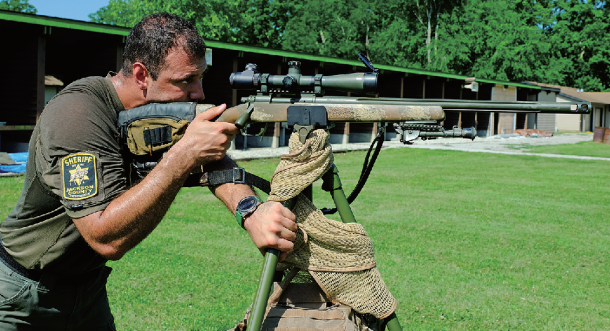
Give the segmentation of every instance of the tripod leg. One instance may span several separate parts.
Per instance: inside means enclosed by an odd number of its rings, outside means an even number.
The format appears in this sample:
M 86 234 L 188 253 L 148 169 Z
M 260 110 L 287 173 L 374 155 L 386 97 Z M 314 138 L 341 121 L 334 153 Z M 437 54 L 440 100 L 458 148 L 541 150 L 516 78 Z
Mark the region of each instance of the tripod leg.
M 333 164 L 331 169 L 326 173 L 322 177 L 324 182 L 323 189 L 329 192 L 334 201 L 335 205 L 343 223 L 357 223 L 345 194 L 342 188 L 342 184 L 338 174 L 339 172 L 336 166 Z
M 252 309 L 247 326 L 247 331 L 260 331 L 265 315 L 267 304 L 272 286 L 274 276 L 279 258 L 280 251 L 275 249 L 268 249 L 265 254 L 265 260 L 252 307 Z M 292 209 L 294 203 L 294 199 L 290 199 L 281 203 L 287 208 Z
M 265 313 L 275 271 L 279 256 L 279 251 L 274 249 L 268 249 L 265 255 L 265 261 L 258 286 L 249 320 L 247 326 L 247 330 L 252 331 L 259 331 L 261 328 Z
M 385 320 L 389 321 L 386 323 L 387 330 L 390 331 L 402 331 L 402 327 L 401 327 L 397 317 L 395 313 L 393 313 Z
M 333 167 L 323 176 L 324 184 L 323 188 L 331 193 L 331 195 L 343 222 L 346 223 L 355 223 L 356 221 L 348 201 L 342 187 L 342 185 L 338 174 L 339 172 L 337 168 L 333 163 Z M 394 312 L 384 321 L 388 321 L 385 324 L 388 331 L 403 331 Z

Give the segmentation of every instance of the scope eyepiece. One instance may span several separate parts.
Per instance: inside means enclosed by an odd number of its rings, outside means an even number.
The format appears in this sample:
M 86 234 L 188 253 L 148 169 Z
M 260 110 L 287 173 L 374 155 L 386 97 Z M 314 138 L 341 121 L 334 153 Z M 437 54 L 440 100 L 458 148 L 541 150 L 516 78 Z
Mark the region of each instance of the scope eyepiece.
M 260 75 L 258 72 L 258 67 L 255 63 L 250 63 L 246 65 L 244 72 L 237 72 L 231 73 L 229 78 L 230 84 L 233 88 L 240 89 L 256 89 L 259 85 L 260 79 Z

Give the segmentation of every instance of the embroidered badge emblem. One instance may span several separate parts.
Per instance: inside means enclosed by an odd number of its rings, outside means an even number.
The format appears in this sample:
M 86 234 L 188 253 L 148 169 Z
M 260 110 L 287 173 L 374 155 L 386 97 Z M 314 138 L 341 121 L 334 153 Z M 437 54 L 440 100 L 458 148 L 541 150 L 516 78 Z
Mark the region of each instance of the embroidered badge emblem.
M 68 156 L 62 159 L 62 168 L 63 188 L 64 198 L 71 200 L 81 200 L 97 195 L 97 173 L 95 156 L 88 153 L 76 153 Z

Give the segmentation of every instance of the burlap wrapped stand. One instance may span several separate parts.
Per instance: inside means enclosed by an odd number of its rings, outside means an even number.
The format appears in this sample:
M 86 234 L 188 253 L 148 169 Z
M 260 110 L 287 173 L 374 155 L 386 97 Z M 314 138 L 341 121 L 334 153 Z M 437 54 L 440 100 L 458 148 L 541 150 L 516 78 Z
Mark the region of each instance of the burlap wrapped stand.
M 322 129 L 311 132 L 304 145 L 300 142 L 298 134 L 294 133 L 289 142 L 290 153 L 283 156 L 271 181 L 271 192 L 268 200 L 283 201 L 296 197 L 296 202 L 293 208 L 299 228 L 294 249 L 283 262 L 278 264 L 278 270 L 296 267 L 308 271 L 332 302 L 348 305 L 360 314 L 371 314 L 380 319 L 386 318 L 395 310 L 397 302 L 388 289 L 376 268 L 373 244 L 362 225 L 355 223 L 344 223 L 328 219 L 304 196 L 300 193 L 330 169 L 333 163 L 332 147 L 328 142 L 329 133 Z

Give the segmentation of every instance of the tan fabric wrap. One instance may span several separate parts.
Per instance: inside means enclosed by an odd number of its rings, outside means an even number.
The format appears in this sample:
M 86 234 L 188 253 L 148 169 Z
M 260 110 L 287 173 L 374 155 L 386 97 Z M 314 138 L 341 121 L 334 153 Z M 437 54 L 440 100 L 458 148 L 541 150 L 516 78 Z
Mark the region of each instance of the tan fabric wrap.
M 311 318 L 315 319 L 336 320 L 340 320 L 347 319 L 349 315 L 337 309 L 327 310 L 299 309 L 294 308 L 288 309 L 289 308 L 281 309 L 277 308 L 269 311 L 267 318 L 279 317 L 282 318 Z
M 312 327 L 303 326 L 299 327 L 281 327 L 266 328 L 264 327 L 260 330 L 267 331 L 322 331 L 320 330 L 329 331 L 360 331 L 350 325 L 342 325 L 346 323 L 341 323 L 341 325 L 336 327 L 329 327 L 327 321 L 312 321 L 306 324 L 314 324 L 314 326 Z M 295 320 L 295 323 L 301 323 L 302 320 Z
M 318 328 L 306 328 L 300 327 L 294 328 L 290 327 L 286 328 L 281 327 L 279 328 L 265 328 L 264 331 L 318 331 L 322 330 L 329 331 L 344 331 L 349 330 L 344 327 L 342 326 L 338 327 L 329 329 L 327 328 L 322 329 Z M 353 330 L 356 331 L 358 330 L 352 329 L 349 331 Z
M 339 326 L 341 327 L 331 328 L 330 329 L 326 328 L 322 329 L 318 328 L 306 328 L 300 327 L 294 328 L 290 327 L 284 328 L 285 327 L 273 328 L 265 328 L 261 330 L 268 331 L 318 331 L 322 330 L 329 331 L 359 331 L 355 329 L 347 329 L 343 326 Z
M 294 266 L 309 271 L 330 300 L 334 303 L 342 303 L 363 314 L 369 313 L 379 318 L 386 318 L 395 310 L 397 302 L 388 289 L 376 268 L 373 245 L 362 225 L 355 223 L 344 223 L 328 219 L 305 197 L 299 193 L 329 170 L 333 163 L 332 149 L 328 142 L 329 134 L 324 130 L 314 130 L 304 144 L 301 144 L 297 133 L 292 134 L 289 144 L 290 153 L 283 156 L 271 181 L 271 192 L 268 200 L 283 201 L 298 196 L 293 208 L 299 228 L 294 249 L 283 262 L 278 264 L 278 270 L 284 270 Z
M 344 305 L 339 305 L 328 308 L 320 309 L 310 309 L 294 307 L 276 306 L 271 307 L 261 329 L 271 331 L 319 331 L 323 330 L 350 331 L 360 331 L 360 321 L 354 318 L 351 308 Z
M 165 149 L 170 147 L 183 137 L 187 127 L 188 127 L 189 121 L 183 120 L 178 121 L 170 118 L 147 118 L 145 119 L 137 120 L 128 125 L 127 132 L 128 130 L 127 143 L 128 147 L 132 154 L 137 155 L 145 155 L 156 151 Z M 172 133 L 172 142 L 155 146 L 147 146 L 144 139 L 144 131 L 150 129 L 159 128 L 157 127 L 170 126 Z
M 330 301 L 326 295 L 316 283 L 305 283 L 301 284 L 297 283 L 293 283 L 281 292 L 281 294 L 277 300 L 277 302 L 289 304 L 315 303 L 324 304 Z M 276 283 L 274 290 L 274 294 L 280 291 L 278 283 Z

